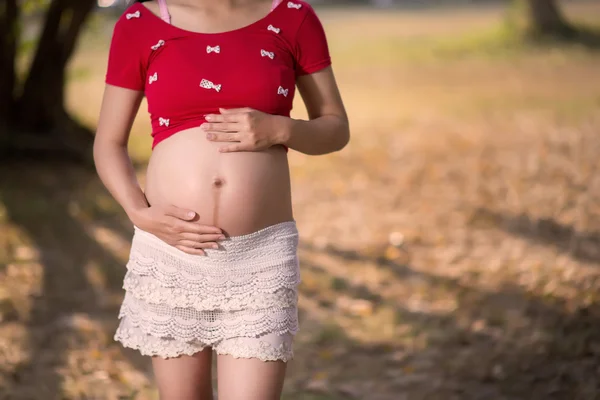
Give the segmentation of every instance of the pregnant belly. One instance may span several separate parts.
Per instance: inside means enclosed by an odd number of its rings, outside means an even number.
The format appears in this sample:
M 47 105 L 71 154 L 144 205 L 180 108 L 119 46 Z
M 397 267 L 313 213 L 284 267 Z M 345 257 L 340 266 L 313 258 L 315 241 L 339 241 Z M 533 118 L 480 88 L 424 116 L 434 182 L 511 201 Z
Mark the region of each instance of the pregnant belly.
M 153 151 L 147 170 L 145 193 L 150 205 L 173 205 L 195 211 L 199 214 L 201 223 L 216 226 L 233 236 L 246 234 L 280 222 L 293 220 L 291 201 L 291 192 L 287 154 L 280 145 L 258 152 L 219 153 L 218 148 L 221 144 L 207 141 L 204 133 L 197 128 L 179 132 L 158 144 Z

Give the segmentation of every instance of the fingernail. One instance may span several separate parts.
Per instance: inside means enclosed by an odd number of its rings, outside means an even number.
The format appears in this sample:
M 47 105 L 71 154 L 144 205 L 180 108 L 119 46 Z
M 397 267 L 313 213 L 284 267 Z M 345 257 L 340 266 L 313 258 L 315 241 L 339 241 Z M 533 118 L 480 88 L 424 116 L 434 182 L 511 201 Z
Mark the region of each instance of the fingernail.
M 195 212 L 190 212 L 187 214 L 189 215 L 187 216 L 191 218 L 195 216 Z
M 214 134 L 210 133 L 209 133 L 206 135 L 207 139 L 212 140 L 214 138 Z
M 216 244 L 215 244 L 211 246 L 213 249 L 217 249 L 220 247 Z
M 213 118 L 213 116 L 211 115 L 206 115 L 205 118 L 207 121 L 211 121 Z
M 226 238 L 224 235 L 222 235 L 218 237 L 218 239 L 223 240 Z

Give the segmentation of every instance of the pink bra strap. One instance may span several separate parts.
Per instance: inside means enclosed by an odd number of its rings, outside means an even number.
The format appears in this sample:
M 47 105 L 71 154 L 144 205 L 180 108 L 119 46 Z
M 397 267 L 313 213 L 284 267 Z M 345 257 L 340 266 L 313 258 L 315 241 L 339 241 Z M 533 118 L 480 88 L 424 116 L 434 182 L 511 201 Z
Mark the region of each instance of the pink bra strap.
M 170 15 L 168 11 L 168 7 L 166 3 L 166 0 L 158 0 L 159 9 L 161 18 L 166 22 L 170 24 L 171 23 L 171 19 Z
M 273 0 L 271 10 L 272 11 L 284 0 Z

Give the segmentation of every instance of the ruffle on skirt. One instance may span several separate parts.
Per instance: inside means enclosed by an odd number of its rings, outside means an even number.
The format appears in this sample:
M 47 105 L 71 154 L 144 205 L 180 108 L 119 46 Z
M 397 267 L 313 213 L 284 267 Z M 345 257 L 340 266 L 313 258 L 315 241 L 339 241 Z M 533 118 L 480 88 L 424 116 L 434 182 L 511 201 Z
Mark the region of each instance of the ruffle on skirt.
M 270 226 L 250 234 L 229 238 L 221 242 L 221 248 L 217 250 L 208 249 L 205 256 L 190 255 L 171 246 L 149 233 L 136 227 L 123 287 L 127 291 L 119 313 L 120 323 L 114 338 L 125 346 L 138 349 L 142 354 L 166 358 L 193 354 L 208 346 L 212 347 L 220 354 L 230 354 L 235 357 L 256 358 L 264 360 L 288 360 L 293 357 L 292 340 L 298 329 L 297 292 L 300 276 L 297 253 L 298 235 L 295 222 L 291 221 Z

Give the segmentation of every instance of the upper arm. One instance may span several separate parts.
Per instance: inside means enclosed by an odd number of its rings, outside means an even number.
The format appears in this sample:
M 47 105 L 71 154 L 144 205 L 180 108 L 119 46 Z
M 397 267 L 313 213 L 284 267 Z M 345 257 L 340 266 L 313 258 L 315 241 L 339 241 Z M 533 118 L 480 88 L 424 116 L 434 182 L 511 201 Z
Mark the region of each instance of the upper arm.
M 309 118 L 312 119 L 327 115 L 334 115 L 347 120 L 347 116 L 339 90 L 334 75 L 333 70 L 330 66 L 315 73 L 307 75 L 303 75 L 297 78 L 297 86 L 307 110 Z
M 132 125 L 140 106 L 141 101 L 143 97 L 143 92 L 138 91 L 107 84 L 104 92 L 98 124 L 96 135 L 95 139 L 96 143 L 105 142 L 109 142 L 124 146 L 126 146 Z
M 296 78 L 296 84 L 306 106 L 310 120 L 325 115 L 334 115 L 347 118 L 331 65 L 332 64 L 325 30 L 314 9 L 305 2 L 306 14 L 298 29 L 295 42 Z
M 109 141 L 126 146 L 130 130 L 144 94 L 146 79 L 146 74 L 149 49 L 142 19 L 136 18 L 128 19 L 122 15 L 115 25 L 111 41 L 105 80 L 106 84 L 99 118 L 96 141 Z

